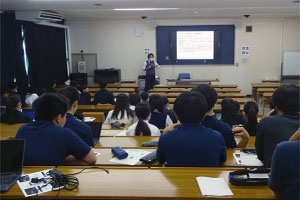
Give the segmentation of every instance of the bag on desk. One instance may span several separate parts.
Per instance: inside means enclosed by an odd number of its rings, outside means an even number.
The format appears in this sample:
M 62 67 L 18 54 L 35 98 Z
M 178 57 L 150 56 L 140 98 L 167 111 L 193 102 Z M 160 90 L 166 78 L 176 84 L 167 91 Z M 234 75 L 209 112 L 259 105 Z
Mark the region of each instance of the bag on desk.
M 247 168 L 245 169 L 244 169 L 232 172 L 229 173 L 229 179 L 230 183 L 234 185 L 247 186 L 267 185 L 268 185 L 268 181 L 269 177 L 270 176 L 266 175 L 270 173 L 270 169 L 266 168 Z

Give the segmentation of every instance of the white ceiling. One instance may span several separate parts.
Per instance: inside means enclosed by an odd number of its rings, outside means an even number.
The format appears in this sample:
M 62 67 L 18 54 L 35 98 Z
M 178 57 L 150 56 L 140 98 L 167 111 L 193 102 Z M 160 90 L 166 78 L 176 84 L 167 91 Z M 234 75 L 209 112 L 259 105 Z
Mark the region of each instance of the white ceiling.
M 252 15 L 249 17 L 300 17 L 299 3 L 293 3 L 292 0 L 1 0 L 1 10 L 53 10 L 62 13 L 65 19 L 72 20 L 91 20 L 114 19 L 139 19 L 143 16 L 148 16 L 148 19 L 177 19 L 218 18 L 237 18 L 247 14 Z M 115 11 L 114 8 L 179 8 L 175 10 L 151 11 Z M 95 6 L 96 2 L 102 4 L 102 6 Z

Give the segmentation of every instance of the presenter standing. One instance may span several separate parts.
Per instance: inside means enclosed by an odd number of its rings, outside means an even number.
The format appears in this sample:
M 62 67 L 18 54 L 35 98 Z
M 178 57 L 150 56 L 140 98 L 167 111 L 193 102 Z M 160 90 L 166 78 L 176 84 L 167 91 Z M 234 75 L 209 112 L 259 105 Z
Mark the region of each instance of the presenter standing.
M 148 60 L 144 62 L 143 70 L 146 71 L 146 78 L 144 91 L 147 92 L 151 89 L 153 88 L 155 81 L 155 68 L 159 68 L 160 67 L 154 59 L 154 55 L 155 54 L 152 53 L 148 54 Z

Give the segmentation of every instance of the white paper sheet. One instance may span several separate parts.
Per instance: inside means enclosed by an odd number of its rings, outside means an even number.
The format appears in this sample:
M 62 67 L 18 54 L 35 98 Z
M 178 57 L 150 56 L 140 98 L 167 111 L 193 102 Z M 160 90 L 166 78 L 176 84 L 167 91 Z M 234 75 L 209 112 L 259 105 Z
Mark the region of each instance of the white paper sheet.
M 140 159 L 141 158 L 146 155 L 147 155 L 152 152 L 137 149 L 128 149 L 124 150 L 128 153 L 128 157 L 124 159 L 121 159 L 121 160 L 117 158 L 116 157 L 110 160 L 110 162 L 119 163 L 119 164 L 134 165 L 138 163 Z
M 241 152 L 239 153 L 234 153 L 233 155 L 236 161 L 239 165 L 250 166 L 263 166 L 263 163 L 258 159 L 256 154 L 253 154 Z
M 128 130 L 124 130 L 122 131 L 115 136 L 128 136 L 126 135 L 127 131 Z
M 41 171 L 25 175 L 21 176 L 17 182 L 25 197 L 34 196 L 35 196 L 38 194 L 39 194 L 51 191 L 60 188 L 52 188 L 52 186 L 51 184 L 47 184 L 51 181 L 51 178 L 49 174 L 48 173 L 49 170 L 43 170 L 45 171 Z M 31 183 L 31 179 L 34 178 L 42 179 L 42 177 L 44 181 L 36 183 Z
M 92 122 L 97 118 L 94 117 L 84 117 L 84 122 Z
M 216 196 L 229 196 L 233 195 L 233 194 L 229 187 L 225 182 L 224 179 L 220 178 L 201 177 L 196 177 L 196 179 L 202 195 L 203 197 Z

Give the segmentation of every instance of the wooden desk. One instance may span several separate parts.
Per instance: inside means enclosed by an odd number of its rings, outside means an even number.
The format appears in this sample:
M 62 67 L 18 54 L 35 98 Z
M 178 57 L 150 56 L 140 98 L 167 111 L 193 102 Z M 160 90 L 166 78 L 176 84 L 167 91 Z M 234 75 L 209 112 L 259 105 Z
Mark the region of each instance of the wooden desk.
M 211 82 L 219 82 L 219 80 L 217 79 L 179 79 L 181 80 L 175 79 L 166 79 L 169 84 L 169 82 L 180 83 L 199 83 L 197 84 L 202 83 L 207 83 L 211 84 Z
M 258 101 L 260 99 L 263 98 L 263 93 L 272 93 L 278 88 L 257 88 L 257 94 L 256 95 Z
M 186 91 L 190 91 L 193 89 L 191 88 L 154 88 L 150 90 L 150 93 L 162 92 L 171 93 L 177 93 L 177 92 L 181 93 Z M 240 93 L 241 91 L 240 89 L 236 88 L 215 88 L 215 90 L 219 93 Z
M 0 133 L 1 139 L 14 139 L 19 128 L 23 125 L 25 124 L 23 123 L 19 123 L 12 125 L 7 124 L 3 123 L 0 123 Z
M 128 93 L 132 94 L 130 93 L 135 93 L 135 89 L 133 88 L 106 88 L 108 91 L 122 93 Z M 94 93 L 98 92 L 100 89 L 101 88 L 89 88 L 89 90 L 92 96 L 94 96 Z
M 174 200 L 191 199 L 199 199 L 203 198 L 195 178 L 201 176 L 223 178 L 230 188 L 234 195 L 229 197 L 208 198 L 212 200 L 227 199 L 227 200 L 246 199 L 251 200 L 258 199 L 262 200 L 267 199 L 276 199 L 275 195 L 268 186 L 235 186 L 230 184 L 228 180 L 229 172 L 236 170 L 240 168 L 153 168 L 149 169 L 143 168 L 108 168 L 109 174 L 102 170 L 98 169 L 89 169 L 76 176 L 80 182 L 78 190 L 72 191 L 62 190 L 59 195 L 58 199 L 115 199 L 119 200 L 130 199 L 140 200 L 145 199 L 170 199 Z M 16 183 L 9 192 L 1 193 L 1 199 L 25 199 L 18 185 Z M 69 174 L 79 172 L 83 167 L 58 167 L 57 169 L 64 174 Z M 24 167 L 23 172 L 26 174 L 51 168 L 46 168 L 34 167 Z M 42 194 L 41 197 L 45 200 L 53 197 L 58 193 L 55 191 Z M 29 199 L 37 199 L 37 197 L 33 197 Z
M 108 83 L 106 87 L 109 88 L 131 88 L 138 89 L 139 87 L 139 85 L 135 83 L 120 83 L 122 84 L 116 83 L 117 84 L 112 83 Z M 100 88 L 100 85 L 97 83 L 91 83 L 93 84 L 88 84 L 88 87 L 91 88 Z
M 95 145 L 95 148 L 101 148 L 106 147 L 104 148 L 109 148 L 117 146 L 129 148 L 137 148 L 142 147 L 142 143 L 144 142 L 151 141 L 158 141 L 159 137 L 160 136 L 121 136 L 119 137 L 100 137 L 100 141 Z M 144 146 L 143 148 L 145 148 Z
M 95 147 L 94 152 L 98 152 L 101 154 L 97 156 L 97 161 L 95 165 L 100 166 L 111 166 L 117 167 L 115 166 L 130 167 L 161 167 L 161 164 L 157 161 L 151 164 L 152 165 L 145 164 L 142 162 L 138 162 L 136 165 L 132 166 L 128 165 L 124 165 L 116 163 L 110 162 L 111 159 L 115 157 L 114 156 L 111 151 L 111 148 L 96 148 Z M 235 159 L 233 155 L 233 153 L 240 153 L 240 149 L 226 149 L 227 153 L 227 159 L 225 163 L 221 164 L 221 167 L 245 167 L 245 166 L 238 164 Z M 158 148 L 147 148 L 146 151 L 152 152 L 156 150 Z M 142 149 L 140 148 L 124 148 L 125 150 L 128 149 Z M 246 166 L 249 167 L 264 167 L 262 166 Z
M 184 85 L 155 85 L 154 88 L 193 88 L 198 85 L 194 84 L 186 84 Z M 214 88 L 238 88 L 238 85 L 234 84 L 228 85 L 229 84 L 225 85 L 219 84 L 221 85 L 212 84 L 214 85 L 210 85 Z
M 78 110 L 82 112 L 102 112 L 106 113 L 109 112 L 109 111 L 114 109 L 114 105 L 78 105 Z
M 247 148 L 255 148 L 255 142 L 256 136 L 250 136 L 248 143 L 246 147 Z M 235 139 L 237 144 L 241 139 L 241 137 L 236 136 Z

